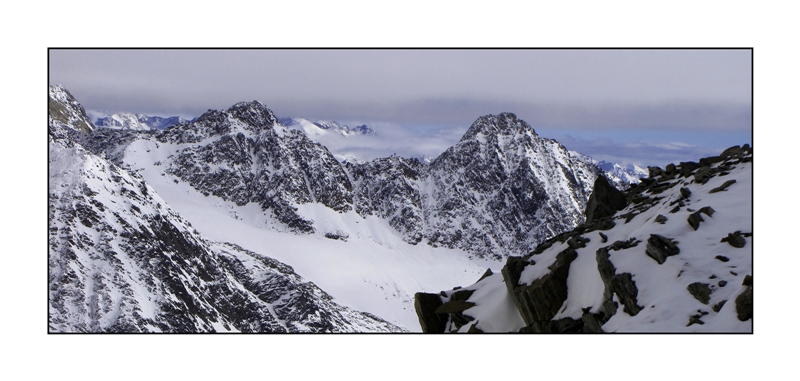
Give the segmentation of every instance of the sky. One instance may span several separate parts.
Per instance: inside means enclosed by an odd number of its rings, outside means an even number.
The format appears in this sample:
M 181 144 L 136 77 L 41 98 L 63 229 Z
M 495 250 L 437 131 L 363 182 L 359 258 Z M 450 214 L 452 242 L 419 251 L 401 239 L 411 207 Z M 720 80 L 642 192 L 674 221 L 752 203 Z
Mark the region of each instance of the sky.
M 558 140 L 568 148 L 599 159 L 643 166 L 691 160 L 716 154 L 731 145 L 752 144 L 752 50 L 687 50 L 661 49 L 631 50 L 587 49 L 393 50 L 68 50 L 50 49 L 49 54 L 49 83 L 65 86 L 93 116 L 118 112 L 135 112 L 149 115 L 195 117 L 210 109 L 226 109 L 238 101 L 259 100 L 281 117 L 327 119 L 350 125 L 366 123 L 378 131 L 378 138 L 359 138 L 322 142 L 334 150 L 344 150 L 367 160 L 391 154 L 434 157 L 458 141 L 474 120 L 483 115 L 512 112 L 533 126 L 539 135 Z

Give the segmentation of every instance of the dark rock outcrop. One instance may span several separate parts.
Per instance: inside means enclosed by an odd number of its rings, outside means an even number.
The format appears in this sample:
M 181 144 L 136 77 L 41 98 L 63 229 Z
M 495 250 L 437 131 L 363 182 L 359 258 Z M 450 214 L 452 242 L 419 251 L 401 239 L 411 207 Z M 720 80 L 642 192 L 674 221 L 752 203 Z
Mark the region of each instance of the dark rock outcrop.
M 555 263 L 548 267 L 549 273 L 542 277 L 533 281 L 529 284 L 518 285 L 520 272 L 519 261 L 509 262 L 502 270 L 503 276 L 515 304 L 526 324 L 530 325 L 538 321 L 547 321 L 553 318 L 561 307 L 567 297 L 567 280 L 570 265 L 577 257 L 577 252 L 572 248 L 567 248 L 557 255 Z
M 435 311 L 444 304 L 438 294 L 422 293 L 415 293 L 415 300 L 414 305 L 423 333 L 443 333 L 445 330 L 447 319 L 446 315 L 437 314 Z
M 604 218 L 613 216 L 618 211 L 624 209 L 627 205 L 627 200 L 624 193 L 611 186 L 604 176 L 598 176 L 594 184 L 593 189 L 586 206 L 585 214 L 587 223 Z
M 746 290 L 742 293 L 735 299 L 735 303 L 737 315 L 737 318 L 741 321 L 746 321 L 753 318 L 753 290 L 752 285 L 748 285 Z
M 611 317 L 617 312 L 617 306 L 613 301 L 613 295 L 616 294 L 618 299 L 623 303 L 625 312 L 632 316 L 636 315 L 641 311 L 643 307 L 639 306 L 637 301 L 638 289 L 630 273 L 625 273 L 617 274 L 616 269 L 610 259 L 610 251 L 622 250 L 634 247 L 640 242 L 633 239 L 629 241 L 616 241 L 614 244 L 598 249 L 596 253 L 596 258 L 598 266 L 598 271 L 605 286 L 604 291 L 604 298 L 603 309 L 606 316 Z
M 742 248 L 746 245 L 746 241 L 739 230 L 738 232 L 730 233 L 726 237 L 721 239 L 720 242 L 726 242 L 732 246 L 738 248 Z
M 708 284 L 699 282 L 696 282 L 689 285 L 687 289 L 692 296 L 699 301 L 704 304 L 708 304 L 710 300 L 710 294 L 713 292 Z
M 687 219 L 688 223 L 692 226 L 694 230 L 698 230 L 700 222 L 704 222 L 705 221 L 700 214 L 702 213 L 707 215 L 712 216 L 715 210 L 707 205 L 699 210 L 692 213 Z
M 662 265 L 666 261 L 667 257 L 679 254 L 681 249 L 670 239 L 657 234 L 651 234 L 647 242 L 646 254 Z
M 729 186 L 737 182 L 735 181 L 737 180 L 728 180 L 721 185 L 709 191 L 711 194 L 726 190 Z

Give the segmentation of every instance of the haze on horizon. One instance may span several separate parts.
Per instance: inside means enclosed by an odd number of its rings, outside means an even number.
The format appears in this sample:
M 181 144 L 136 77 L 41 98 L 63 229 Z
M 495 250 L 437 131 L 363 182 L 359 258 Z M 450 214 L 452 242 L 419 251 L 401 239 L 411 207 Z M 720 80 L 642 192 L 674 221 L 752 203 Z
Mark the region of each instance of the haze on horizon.
M 366 159 L 390 155 L 435 157 L 458 140 L 475 119 L 483 115 L 511 111 L 534 127 L 539 135 L 560 141 L 566 147 L 599 159 L 643 166 L 690 160 L 716 154 L 730 145 L 752 143 L 752 51 L 748 49 L 710 50 L 628 50 L 545 50 L 531 49 L 499 50 L 101 50 L 50 49 L 49 54 L 49 83 L 63 85 L 92 113 L 138 112 L 149 115 L 195 117 L 210 109 L 226 109 L 238 101 L 259 100 L 280 116 L 332 120 L 351 125 L 365 123 L 376 129 L 380 136 L 332 140 L 323 143 Z

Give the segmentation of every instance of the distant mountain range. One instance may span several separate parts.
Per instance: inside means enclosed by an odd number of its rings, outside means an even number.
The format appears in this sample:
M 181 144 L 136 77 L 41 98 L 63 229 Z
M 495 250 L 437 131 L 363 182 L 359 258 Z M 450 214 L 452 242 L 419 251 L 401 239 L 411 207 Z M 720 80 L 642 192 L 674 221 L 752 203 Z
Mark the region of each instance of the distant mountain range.
M 114 129 L 142 131 L 149 130 L 162 130 L 175 125 L 188 122 L 189 121 L 177 116 L 166 117 L 154 116 L 148 116 L 143 114 L 125 113 L 117 113 L 106 117 L 99 118 L 93 123 L 98 127 Z
M 328 120 L 316 120 L 314 121 L 302 118 L 280 118 L 279 122 L 285 126 L 301 130 L 308 136 L 312 138 L 319 135 L 336 134 L 343 136 L 365 135 L 369 136 L 376 135 L 376 131 L 364 124 L 352 128 L 346 125 L 342 125 L 334 121 Z

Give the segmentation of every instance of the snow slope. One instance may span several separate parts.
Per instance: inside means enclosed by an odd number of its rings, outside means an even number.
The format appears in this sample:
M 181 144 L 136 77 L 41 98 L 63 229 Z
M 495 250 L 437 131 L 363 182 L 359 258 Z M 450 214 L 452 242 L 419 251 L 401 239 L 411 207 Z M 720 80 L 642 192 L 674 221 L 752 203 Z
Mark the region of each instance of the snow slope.
M 454 284 L 468 284 L 473 282 L 489 267 L 499 268 L 502 263 L 471 258 L 464 251 L 407 244 L 401 235 L 383 219 L 374 216 L 362 217 L 352 210 L 340 213 L 316 203 L 299 205 L 299 213 L 315 223 L 316 231 L 308 235 L 288 234 L 277 221 L 270 217 L 270 213 L 253 204 L 241 206 L 212 195 L 206 196 L 172 176 L 164 173 L 160 167 L 145 165 L 154 158 L 147 154 L 155 151 L 155 145 L 143 140 L 130 145 L 126 152 L 127 161 L 156 189 L 170 207 L 176 210 L 192 224 L 202 235 L 214 240 L 234 243 L 246 249 L 267 255 L 291 266 L 306 279 L 317 285 L 333 297 L 335 302 L 357 310 L 369 312 L 405 329 L 419 331 L 419 326 L 413 307 L 413 294 L 420 290 L 435 290 Z M 327 239 L 326 235 L 343 237 L 339 239 Z

